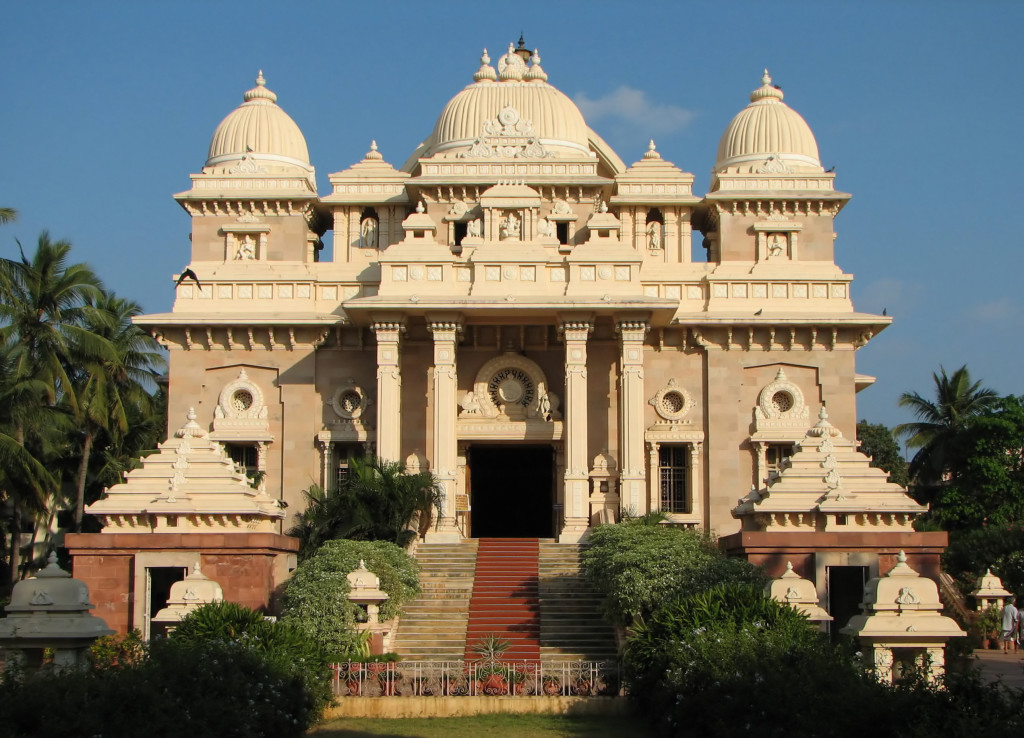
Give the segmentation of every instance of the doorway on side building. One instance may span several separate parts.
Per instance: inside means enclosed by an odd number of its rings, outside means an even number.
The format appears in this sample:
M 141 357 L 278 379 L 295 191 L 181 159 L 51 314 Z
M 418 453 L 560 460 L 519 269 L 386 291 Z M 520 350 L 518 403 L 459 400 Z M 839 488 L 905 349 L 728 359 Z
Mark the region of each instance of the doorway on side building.
M 846 626 L 852 616 L 859 614 L 865 586 L 868 579 L 869 569 L 865 566 L 826 566 L 827 578 L 828 612 L 834 619 L 828 624 L 832 641 L 838 640 L 840 636 L 839 630 Z
M 467 455 L 467 485 L 471 503 L 470 534 L 473 538 L 494 537 L 515 537 L 550 538 L 555 536 L 554 502 L 554 478 L 555 468 L 554 449 L 547 445 L 501 445 L 475 444 L 469 447 Z

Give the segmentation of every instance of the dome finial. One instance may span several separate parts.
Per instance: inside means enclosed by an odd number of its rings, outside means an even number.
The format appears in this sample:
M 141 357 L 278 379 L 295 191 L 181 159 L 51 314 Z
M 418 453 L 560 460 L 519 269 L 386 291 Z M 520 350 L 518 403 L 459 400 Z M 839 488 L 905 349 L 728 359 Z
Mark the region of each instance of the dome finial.
M 519 81 L 523 79 L 527 69 L 525 61 L 516 51 L 513 43 L 509 43 L 507 53 L 499 59 L 498 66 L 498 76 L 501 81 Z
M 649 143 L 648 150 L 644 153 L 643 158 L 648 160 L 655 159 L 661 159 L 661 156 L 656 150 L 655 142 L 652 138 Z
M 519 39 L 517 48 L 515 50 L 516 55 L 520 57 L 524 64 L 530 59 L 530 51 L 526 47 L 523 33 L 521 32 Z M 510 51 L 512 50 L 511 43 L 510 45 Z
M 480 59 L 481 65 L 473 77 L 475 82 L 490 81 L 494 81 L 498 78 L 495 70 L 490 65 L 491 60 L 489 56 L 486 48 L 484 48 Z
M 751 93 L 750 98 L 751 102 L 756 102 L 764 100 L 770 101 L 775 100 L 780 102 L 783 98 L 783 92 L 778 86 L 773 84 L 772 78 L 767 68 L 765 68 L 761 79 L 761 87 Z
M 249 90 L 244 94 L 244 99 L 246 103 L 254 100 L 266 100 L 272 103 L 276 102 L 277 98 L 276 94 L 266 88 L 266 81 L 261 68 L 255 80 L 256 87 Z
M 378 148 L 376 140 L 371 141 L 370 149 L 367 153 L 364 158 L 366 160 L 380 160 L 384 157 L 378 152 Z
M 524 75 L 524 80 L 543 82 L 547 80 L 548 76 L 541 66 L 541 58 L 539 54 L 539 50 L 535 49 L 530 57 L 531 65 Z

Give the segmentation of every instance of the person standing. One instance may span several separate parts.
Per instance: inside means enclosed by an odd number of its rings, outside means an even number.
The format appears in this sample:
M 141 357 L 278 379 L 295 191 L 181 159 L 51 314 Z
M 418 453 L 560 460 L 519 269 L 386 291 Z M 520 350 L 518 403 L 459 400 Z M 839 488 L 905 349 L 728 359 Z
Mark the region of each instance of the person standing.
M 1014 606 L 1012 598 L 1007 598 L 1004 606 L 1001 612 L 1001 639 L 1004 653 L 1009 653 L 1011 642 L 1015 652 L 1017 647 L 1016 640 L 1016 635 L 1018 627 L 1019 610 Z
M 1016 601 L 1016 606 L 1018 611 L 1017 622 L 1016 640 L 1015 643 L 1017 649 L 1024 649 L 1024 598 L 1018 597 Z

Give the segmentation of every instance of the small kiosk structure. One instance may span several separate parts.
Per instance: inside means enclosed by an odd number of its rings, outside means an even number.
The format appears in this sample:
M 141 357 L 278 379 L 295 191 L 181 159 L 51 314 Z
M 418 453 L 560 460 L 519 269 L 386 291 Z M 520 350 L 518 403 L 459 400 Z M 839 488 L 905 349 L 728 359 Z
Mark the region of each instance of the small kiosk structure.
M 46 567 L 34 577 L 19 582 L 14 586 L 10 603 L 6 608 L 7 617 L 0 620 L 0 647 L 6 651 L 6 662 L 9 667 L 18 664 L 31 669 L 41 668 L 44 663 L 44 650 L 53 649 L 52 666 L 59 669 L 82 668 L 88 665 L 88 650 L 98 637 L 114 634 L 104 620 L 89 613 L 95 606 L 90 602 L 88 586 L 58 566 L 55 553 L 51 553 Z
M 941 614 L 942 606 L 935 581 L 922 576 L 907 565 L 905 552 L 900 551 L 897 564 L 885 575 L 871 579 L 865 587 L 865 598 L 861 605 L 862 614 L 854 616 L 840 632 L 857 637 L 871 654 L 875 676 L 882 682 L 891 683 L 899 681 L 912 670 L 921 670 L 928 681 L 933 682 L 941 678 L 944 672 L 946 642 L 951 638 L 967 635 L 953 619 Z

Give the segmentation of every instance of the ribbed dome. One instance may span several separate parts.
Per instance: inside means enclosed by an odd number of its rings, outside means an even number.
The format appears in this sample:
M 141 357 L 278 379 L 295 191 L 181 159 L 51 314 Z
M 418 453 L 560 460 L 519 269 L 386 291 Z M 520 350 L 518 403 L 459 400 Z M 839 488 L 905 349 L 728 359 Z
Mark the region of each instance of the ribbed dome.
M 475 82 L 458 93 L 444 108 L 430 137 L 420 149 L 419 156 L 498 156 L 537 157 L 552 153 L 575 156 L 592 156 L 588 141 L 590 134 L 581 112 L 567 96 L 546 82 L 547 75 L 540 66 L 540 56 L 534 51 L 530 67 L 510 44 L 508 52 L 499 59 L 497 73 L 490 67 L 486 49 L 481 59 L 481 66 L 474 76 Z M 496 153 L 496 147 L 513 147 Z
M 767 70 L 764 71 L 761 87 L 750 94 L 751 103 L 731 121 L 720 140 L 714 170 L 718 172 L 740 172 L 783 173 L 787 171 L 822 171 L 816 140 L 809 126 L 801 116 L 784 103 L 782 90 L 774 86 Z
M 298 168 L 304 175 L 312 171 L 305 139 L 297 124 L 276 104 L 277 96 L 265 86 L 265 80 L 261 70 L 254 88 L 244 93 L 244 103 L 227 115 L 214 132 L 210 145 L 206 167 L 242 171 L 294 171 Z

